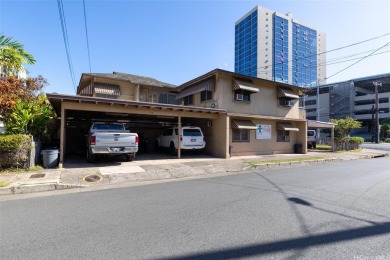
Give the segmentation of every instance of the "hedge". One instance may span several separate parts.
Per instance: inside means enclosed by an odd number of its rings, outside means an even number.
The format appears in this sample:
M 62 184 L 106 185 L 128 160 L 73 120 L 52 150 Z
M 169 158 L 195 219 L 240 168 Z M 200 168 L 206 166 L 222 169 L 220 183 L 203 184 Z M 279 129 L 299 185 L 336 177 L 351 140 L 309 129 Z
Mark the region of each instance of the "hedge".
M 29 162 L 29 155 L 31 147 L 31 141 L 32 139 L 30 135 L 24 135 L 18 134 L 20 135 L 0 135 L 0 169 L 15 168 L 28 168 Z
M 360 137 L 353 137 L 345 136 L 347 137 L 337 138 L 335 141 L 336 150 L 338 151 L 343 150 L 351 150 L 358 149 L 360 144 L 361 144 L 364 142 L 364 138 Z

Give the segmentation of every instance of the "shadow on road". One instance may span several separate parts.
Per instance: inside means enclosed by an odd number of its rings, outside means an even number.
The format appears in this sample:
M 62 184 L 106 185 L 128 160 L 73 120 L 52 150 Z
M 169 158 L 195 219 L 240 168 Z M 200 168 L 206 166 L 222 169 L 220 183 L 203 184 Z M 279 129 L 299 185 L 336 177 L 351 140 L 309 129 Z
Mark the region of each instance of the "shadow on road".
M 335 243 L 354 240 L 369 237 L 382 235 L 390 233 L 390 222 L 383 223 L 372 226 L 358 228 L 333 232 L 315 235 L 311 235 L 304 237 L 278 241 L 274 242 L 237 247 L 226 248 L 220 250 L 201 252 L 200 253 L 161 258 L 159 259 L 233 259 L 247 257 L 253 257 L 273 253 L 298 249 L 305 249 L 310 247 Z

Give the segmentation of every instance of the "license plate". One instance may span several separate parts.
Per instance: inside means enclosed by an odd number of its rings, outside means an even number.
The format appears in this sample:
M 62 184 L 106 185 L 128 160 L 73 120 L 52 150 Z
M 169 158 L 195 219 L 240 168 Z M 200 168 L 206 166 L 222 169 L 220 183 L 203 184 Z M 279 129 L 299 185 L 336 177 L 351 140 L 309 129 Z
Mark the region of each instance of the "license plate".
M 112 148 L 111 150 L 114 152 L 119 152 L 120 150 L 120 148 Z
M 196 142 L 196 139 L 191 139 L 191 142 Z

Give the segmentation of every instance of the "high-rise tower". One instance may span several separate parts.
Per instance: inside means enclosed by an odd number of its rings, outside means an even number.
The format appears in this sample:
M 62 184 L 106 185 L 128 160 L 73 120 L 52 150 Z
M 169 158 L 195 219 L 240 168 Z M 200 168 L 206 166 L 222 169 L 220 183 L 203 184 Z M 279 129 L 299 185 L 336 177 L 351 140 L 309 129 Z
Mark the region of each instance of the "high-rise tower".
M 292 18 L 291 12 L 285 15 L 265 8 L 260 6 L 258 5 L 236 22 L 235 27 L 235 72 L 256 77 L 287 83 L 298 86 L 305 87 L 313 87 L 319 84 L 324 84 L 326 76 L 326 35 L 310 26 L 304 24 Z

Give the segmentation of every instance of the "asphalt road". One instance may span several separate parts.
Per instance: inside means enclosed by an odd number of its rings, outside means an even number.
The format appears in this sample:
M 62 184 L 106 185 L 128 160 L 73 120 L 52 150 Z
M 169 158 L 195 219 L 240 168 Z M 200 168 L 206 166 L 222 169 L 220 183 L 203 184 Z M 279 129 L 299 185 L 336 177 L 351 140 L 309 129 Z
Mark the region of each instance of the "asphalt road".
M 390 144 L 388 143 L 382 143 L 378 144 L 372 143 L 363 143 L 365 144 L 361 144 L 362 149 L 363 148 L 370 149 L 381 150 L 390 151 Z
M 377 159 L 348 161 L 314 165 L 296 168 L 240 174 L 221 177 L 164 183 L 106 190 L 12 200 L 0 202 L 0 259 L 232 259 L 243 258 L 260 259 L 390 259 L 390 157 Z

